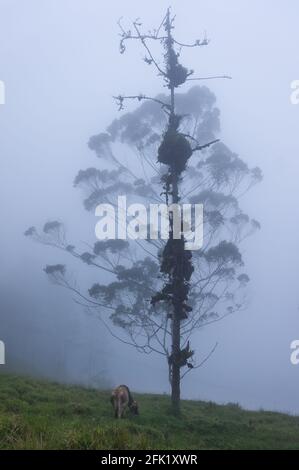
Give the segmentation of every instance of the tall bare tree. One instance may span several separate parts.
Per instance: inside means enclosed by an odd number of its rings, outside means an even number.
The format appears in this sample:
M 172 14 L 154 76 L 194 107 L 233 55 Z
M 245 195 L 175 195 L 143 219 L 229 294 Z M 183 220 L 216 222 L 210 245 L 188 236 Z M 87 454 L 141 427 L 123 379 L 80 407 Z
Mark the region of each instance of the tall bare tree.
M 168 93 L 152 97 L 145 95 L 116 96 L 120 112 L 128 99 L 142 102 L 135 111 L 126 113 L 112 122 L 105 132 L 90 138 L 89 146 L 101 160 L 100 169 L 90 168 L 80 171 L 75 179 L 75 186 L 83 187 L 87 193 L 84 203 L 86 210 L 93 210 L 99 203 L 106 202 L 117 208 L 117 195 L 125 195 L 134 202 L 138 200 L 150 203 L 166 203 L 168 207 L 183 202 L 204 204 L 204 246 L 197 251 L 186 250 L 184 232 L 178 240 L 174 236 L 174 212 L 169 210 L 169 236 L 167 241 L 150 238 L 151 226 L 146 227 L 145 240 L 98 240 L 90 250 L 82 252 L 67 241 L 64 227 L 59 221 L 46 222 L 41 234 L 32 226 L 25 233 L 38 241 L 63 250 L 87 264 L 106 273 L 107 279 L 105 283 L 96 282 L 85 295 L 70 279 L 63 264 L 47 266 L 44 270 L 52 281 L 71 290 L 90 313 L 95 313 L 114 337 L 144 353 L 156 352 L 167 359 L 173 411 L 179 414 L 181 380 L 189 371 L 202 365 L 216 348 L 196 362 L 189 338 L 199 328 L 218 321 L 242 308 L 244 304 L 244 287 L 250 278 L 242 272 L 243 262 L 238 246 L 244 238 L 258 228 L 259 224 L 240 209 L 238 199 L 255 183 L 261 180 L 261 171 L 257 168 L 251 169 L 236 155 L 217 139 L 220 128 L 219 111 L 215 106 L 215 96 L 205 87 L 196 86 L 183 93 L 177 93 L 176 89 L 191 81 L 216 78 L 230 78 L 224 76 L 195 78 L 193 72 L 180 64 L 179 59 L 184 48 L 207 46 L 207 38 L 190 44 L 179 42 L 173 37 L 174 21 L 168 10 L 157 30 L 143 34 L 139 20 L 134 21 L 132 30 L 125 30 L 120 22 L 120 52 L 125 53 L 127 41 L 138 40 L 145 51 L 144 62 L 154 67 L 168 89 Z M 155 57 L 150 42 L 161 44 L 164 50 L 162 65 Z

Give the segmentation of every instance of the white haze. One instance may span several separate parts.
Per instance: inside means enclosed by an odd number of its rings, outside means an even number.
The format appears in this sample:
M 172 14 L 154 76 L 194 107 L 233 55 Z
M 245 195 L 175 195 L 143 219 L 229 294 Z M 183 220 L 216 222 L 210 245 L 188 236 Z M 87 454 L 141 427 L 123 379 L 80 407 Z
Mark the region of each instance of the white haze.
M 1 213 L 0 274 L 0 338 L 7 342 L 7 359 L 18 364 L 18 370 L 88 384 L 97 383 L 96 377 L 104 371 L 110 383 L 128 383 L 133 389 L 168 393 L 165 364 L 153 356 L 143 356 L 110 338 L 99 322 L 86 316 L 80 307 L 74 304 L 68 293 L 49 284 L 42 270 L 44 265 L 68 261 L 65 255 L 50 248 L 35 245 L 22 236 L 28 226 L 58 218 L 66 222 L 69 234 L 76 240 L 93 239 L 95 220 L 83 210 L 80 192 L 71 186 L 78 169 L 97 164 L 86 144 L 90 136 L 104 129 L 118 112 L 111 96 L 121 93 L 159 93 L 161 84 L 153 70 L 143 63 L 141 50 L 132 43 L 123 57 L 118 52 L 118 20 L 122 15 L 126 24 L 140 16 L 147 28 L 158 25 L 170 2 L 177 16 L 176 33 L 179 38 L 192 41 L 206 33 L 212 41 L 207 48 L 187 51 L 182 60 L 200 75 L 230 74 L 234 80 L 210 81 L 206 83 L 216 95 L 221 114 L 221 139 L 252 166 L 261 166 L 265 179 L 244 198 L 243 204 L 253 217 L 261 222 L 262 230 L 247 241 L 244 251 L 250 282 L 250 304 L 247 310 L 201 331 L 193 342 L 198 357 L 204 357 L 217 341 L 218 348 L 204 367 L 188 375 L 183 385 L 183 397 L 238 403 L 249 408 L 266 408 L 299 413 L 299 368 L 290 364 L 290 342 L 299 338 L 298 255 L 298 203 L 299 143 L 298 136 L 299 106 L 290 105 L 290 82 L 299 78 L 298 55 L 299 32 L 298 27 L 299 5 L 296 0 L 242 0 L 203 0 L 149 2 L 144 0 L 135 0 L 100 2 L 96 0 L 0 0 L 0 78 L 6 84 L 6 104 L 0 107 L 0 209 Z M 79 264 L 69 263 L 74 273 L 78 272 L 87 288 L 92 275 Z

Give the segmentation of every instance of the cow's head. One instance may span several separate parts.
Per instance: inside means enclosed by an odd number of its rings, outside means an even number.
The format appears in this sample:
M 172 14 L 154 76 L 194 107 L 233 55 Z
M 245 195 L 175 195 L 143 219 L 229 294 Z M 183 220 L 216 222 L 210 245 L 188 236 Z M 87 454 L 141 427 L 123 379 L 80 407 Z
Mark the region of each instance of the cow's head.
M 137 415 L 139 415 L 139 411 L 137 402 L 134 400 L 133 400 L 130 406 L 130 412 L 131 410 L 132 414 Z

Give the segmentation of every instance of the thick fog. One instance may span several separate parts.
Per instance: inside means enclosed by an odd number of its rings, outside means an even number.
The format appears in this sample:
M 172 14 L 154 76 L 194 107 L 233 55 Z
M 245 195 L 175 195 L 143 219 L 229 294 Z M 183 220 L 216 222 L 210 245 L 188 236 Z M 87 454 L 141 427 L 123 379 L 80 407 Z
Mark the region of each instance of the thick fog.
M 105 129 L 118 112 L 112 97 L 120 93 L 156 95 L 161 92 L 161 82 L 153 70 L 144 64 L 139 46 L 131 44 L 125 56 L 119 54 L 118 18 L 122 17 L 125 25 L 140 16 L 146 29 L 158 26 L 170 2 L 176 17 L 176 36 L 185 41 L 191 41 L 206 34 L 211 41 L 208 47 L 184 51 L 183 64 L 195 69 L 197 76 L 230 75 L 232 80 L 212 80 L 205 83 L 215 94 L 221 114 L 221 138 L 252 167 L 260 166 L 265 178 L 244 197 L 243 207 L 262 224 L 261 230 L 248 239 L 242 248 L 250 279 L 248 308 L 198 332 L 193 342 L 198 357 L 203 359 L 217 341 L 218 347 L 205 366 L 187 375 L 182 387 L 182 397 L 225 402 L 237 402 L 248 408 L 265 408 L 299 413 L 299 367 L 290 363 L 290 342 L 299 338 L 298 255 L 298 200 L 299 144 L 298 135 L 299 107 L 290 103 L 291 82 L 299 78 L 297 54 L 299 6 L 297 0 L 242 0 L 178 1 L 112 0 L 108 2 L 73 0 L 0 0 L 0 78 L 5 84 L 6 103 L 0 106 L 0 209 L 1 213 L 0 274 L 0 339 L 6 343 L 6 366 L 1 369 L 39 375 L 67 382 L 79 382 L 94 386 L 127 383 L 135 390 L 154 392 L 169 392 L 166 364 L 159 357 L 142 355 L 111 337 L 98 320 L 86 315 L 82 307 L 74 302 L 70 293 L 49 283 L 43 271 L 45 264 L 67 263 L 86 289 L 90 286 L 94 273 L 57 250 L 34 243 L 22 235 L 30 225 L 42 226 L 48 220 L 56 219 L 64 221 L 71 238 L 77 241 L 94 241 L 95 216 L 83 209 L 81 192 L 73 187 L 73 180 L 79 169 L 98 164 L 87 145 L 89 138 Z

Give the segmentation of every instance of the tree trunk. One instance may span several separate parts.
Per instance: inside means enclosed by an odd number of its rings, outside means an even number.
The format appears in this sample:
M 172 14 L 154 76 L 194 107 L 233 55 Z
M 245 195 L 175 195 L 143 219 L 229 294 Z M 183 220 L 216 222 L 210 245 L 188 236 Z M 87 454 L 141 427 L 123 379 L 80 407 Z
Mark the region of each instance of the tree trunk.
M 180 352 L 180 338 L 181 334 L 180 327 L 181 320 L 180 303 L 174 294 L 173 305 L 172 332 L 172 355 L 173 361 L 172 365 L 171 388 L 171 398 L 172 410 L 175 415 L 180 415 L 180 366 L 179 362 Z M 178 177 L 176 173 L 172 172 L 172 203 L 177 204 L 179 200 L 178 187 Z M 180 279 L 173 279 L 172 282 L 176 288 L 174 290 L 177 294 L 180 284 Z M 173 233 L 173 220 L 171 220 L 171 228 Z
M 178 308 L 174 308 L 173 314 L 172 329 L 172 353 L 173 361 L 172 365 L 171 384 L 171 400 L 173 413 L 176 415 L 180 415 L 180 366 L 178 362 L 180 351 L 180 320 Z
M 173 269 L 176 273 L 174 276 L 172 272 L 173 299 L 172 324 L 172 353 L 171 376 L 171 398 L 172 410 L 175 415 L 180 415 L 180 367 L 181 369 L 180 358 L 181 348 L 180 350 L 181 332 L 182 304 L 178 294 L 183 280 L 180 271 Z M 168 37 L 167 50 L 168 69 L 173 70 L 173 56 L 174 52 L 173 47 L 173 39 L 171 35 L 171 30 L 170 9 L 167 10 L 166 29 Z M 173 165 L 170 169 L 172 192 L 172 204 L 179 204 L 179 190 L 178 186 L 179 182 L 179 174 Z M 175 83 L 174 76 L 170 74 L 169 78 L 170 100 L 170 111 L 169 128 L 173 123 L 173 119 L 175 116 Z M 169 216 L 170 228 L 170 235 L 173 239 L 173 216 Z

